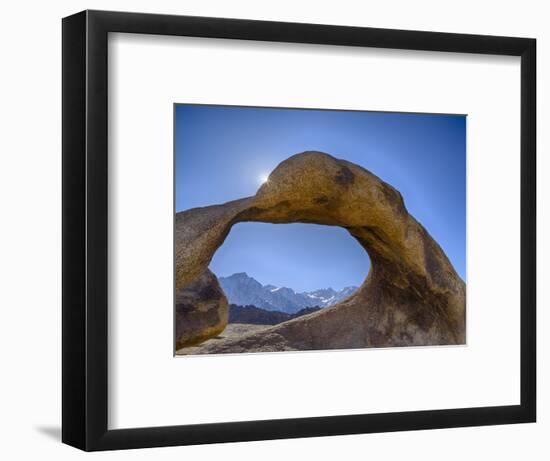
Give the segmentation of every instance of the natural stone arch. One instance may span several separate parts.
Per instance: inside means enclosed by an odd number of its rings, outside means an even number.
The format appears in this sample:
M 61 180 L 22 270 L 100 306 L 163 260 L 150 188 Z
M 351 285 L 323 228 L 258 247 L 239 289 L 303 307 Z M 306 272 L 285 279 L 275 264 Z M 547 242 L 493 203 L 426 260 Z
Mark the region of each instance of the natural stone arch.
M 215 278 L 207 269 L 214 252 L 219 248 L 235 223 L 249 221 L 273 223 L 309 223 L 344 227 L 368 252 L 371 262 L 370 273 L 355 295 L 336 305 L 236 340 L 224 340 L 204 348 L 201 352 L 226 352 L 325 349 L 450 344 L 465 343 L 465 286 L 440 247 L 427 232 L 407 211 L 400 193 L 364 168 L 321 152 L 306 152 L 289 157 L 276 168 L 254 196 L 218 205 L 187 210 L 176 215 L 176 289 L 191 290 L 204 273 Z M 217 335 L 225 326 L 222 305 L 218 324 L 210 330 Z M 190 344 L 184 337 L 179 346 Z M 222 294 L 219 305 L 227 302 Z

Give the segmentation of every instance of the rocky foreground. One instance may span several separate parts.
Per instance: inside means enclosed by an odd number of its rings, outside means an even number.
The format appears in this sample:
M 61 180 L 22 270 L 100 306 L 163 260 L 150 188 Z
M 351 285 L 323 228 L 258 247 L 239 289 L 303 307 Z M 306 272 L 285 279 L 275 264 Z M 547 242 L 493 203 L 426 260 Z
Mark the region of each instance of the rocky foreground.
M 465 340 L 465 285 L 440 247 L 407 210 L 399 192 L 362 167 L 320 152 L 305 152 L 290 157 L 276 168 L 254 196 L 218 205 L 184 211 L 176 215 L 176 287 L 185 307 L 176 312 L 176 348 L 193 346 L 219 335 L 227 327 L 228 311 L 227 300 L 215 277 L 207 268 L 214 253 L 222 244 L 234 224 L 247 221 L 275 223 L 306 223 L 341 226 L 368 251 L 372 265 L 369 275 L 354 295 L 331 307 L 238 338 L 229 338 L 203 346 L 200 353 L 279 351 L 454 344 L 463 344 Z
M 234 323 L 230 323 L 225 328 L 218 336 L 211 338 L 195 346 L 185 347 L 176 351 L 176 355 L 193 355 L 209 353 L 209 348 L 216 348 L 226 340 L 231 341 L 242 339 L 248 335 L 261 332 L 271 327 L 268 325 L 244 324 Z

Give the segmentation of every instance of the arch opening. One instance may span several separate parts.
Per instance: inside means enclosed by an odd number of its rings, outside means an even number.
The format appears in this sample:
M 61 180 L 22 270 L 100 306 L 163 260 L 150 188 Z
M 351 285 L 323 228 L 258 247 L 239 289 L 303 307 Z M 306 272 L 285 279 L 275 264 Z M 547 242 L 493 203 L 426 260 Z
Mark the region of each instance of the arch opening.
M 269 315 L 260 311 L 277 312 L 293 315 L 301 311 L 308 312 L 332 306 L 355 293 L 367 277 L 370 267 L 370 260 L 366 251 L 346 230 L 340 227 L 298 223 L 290 224 L 278 224 L 247 222 L 234 225 L 224 242 L 215 253 L 208 267 L 217 277 L 221 287 L 232 307 L 233 315 L 230 308 L 229 323 L 245 323 L 246 319 L 242 307 L 248 306 L 250 311 L 258 310 L 256 323 L 260 324 L 262 318 L 269 322 L 264 325 L 274 324 L 275 319 L 283 319 L 288 316 Z

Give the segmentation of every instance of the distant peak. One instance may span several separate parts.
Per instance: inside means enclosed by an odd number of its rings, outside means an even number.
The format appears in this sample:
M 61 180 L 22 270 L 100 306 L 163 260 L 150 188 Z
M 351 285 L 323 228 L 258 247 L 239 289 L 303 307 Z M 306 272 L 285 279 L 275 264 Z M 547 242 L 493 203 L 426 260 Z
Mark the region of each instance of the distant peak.
M 289 313 L 297 312 L 301 309 L 312 307 L 325 307 L 330 306 L 350 296 L 355 291 L 354 287 L 347 287 L 338 291 L 331 288 L 320 289 L 310 292 L 298 292 L 291 288 L 283 286 L 278 286 L 271 284 L 263 285 L 245 272 L 238 272 L 226 277 L 218 277 L 222 288 L 231 304 L 240 305 L 253 305 L 260 308 L 270 310 L 278 310 Z

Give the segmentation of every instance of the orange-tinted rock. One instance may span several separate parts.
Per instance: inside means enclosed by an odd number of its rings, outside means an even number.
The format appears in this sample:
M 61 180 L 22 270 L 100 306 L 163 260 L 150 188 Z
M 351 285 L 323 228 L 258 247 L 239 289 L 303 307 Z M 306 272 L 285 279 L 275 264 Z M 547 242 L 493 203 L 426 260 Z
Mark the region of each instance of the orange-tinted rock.
M 369 275 L 355 295 L 338 304 L 315 313 L 277 325 L 267 330 L 237 339 L 220 341 L 201 350 L 206 353 L 253 351 L 330 349 L 448 344 L 463 344 L 465 340 L 465 286 L 442 250 L 423 227 L 408 212 L 399 192 L 362 167 L 320 152 L 305 152 L 293 156 L 281 163 L 254 196 L 219 205 L 189 210 L 176 214 L 176 287 L 182 288 L 194 283 L 205 271 L 214 253 L 222 244 L 232 226 L 238 222 L 251 221 L 274 223 L 305 223 L 340 226 L 346 229 L 368 252 L 372 265 Z

